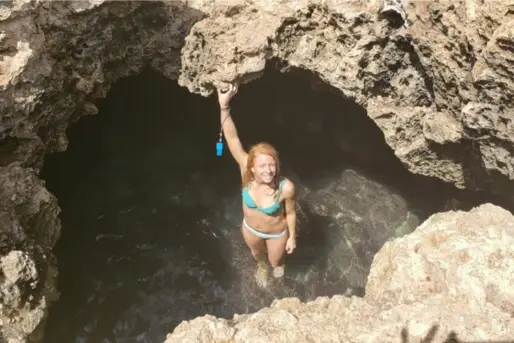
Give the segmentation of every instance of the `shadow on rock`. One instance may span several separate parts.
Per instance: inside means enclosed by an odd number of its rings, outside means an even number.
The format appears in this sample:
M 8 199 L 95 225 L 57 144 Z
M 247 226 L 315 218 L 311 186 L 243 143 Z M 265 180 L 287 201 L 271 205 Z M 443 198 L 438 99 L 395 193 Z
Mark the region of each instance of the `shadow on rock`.
M 437 343 L 436 336 L 437 332 L 439 329 L 439 325 L 435 324 L 430 329 L 425 337 L 420 340 L 416 339 L 417 340 L 409 340 L 409 331 L 405 326 L 401 332 L 401 343 L 410 343 L 414 341 L 424 343 Z M 450 331 L 450 332 L 446 338 L 442 343 L 467 343 L 469 342 L 458 339 L 457 335 L 454 331 Z M 514 340 L 512 341 L 501 342 L 497 341 L 473 341 L 473 343 L 510 343 L 514 342 Z

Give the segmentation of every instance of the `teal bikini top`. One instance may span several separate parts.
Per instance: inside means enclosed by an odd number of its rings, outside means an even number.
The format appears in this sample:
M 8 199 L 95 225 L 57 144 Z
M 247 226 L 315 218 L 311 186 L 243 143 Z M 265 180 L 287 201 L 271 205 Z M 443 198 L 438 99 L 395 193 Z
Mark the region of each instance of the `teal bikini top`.
M 257 206 L 252 198 L 249 193 L 248 186 L 242 190 L 242 195 L 243 201 L 248 208 L 254 209 L 268 215 L 272 215 L 282 209 L 282 204 L 278 202 L 278 200 L 282 191 L 283 186 L 287 179 L 281 181 L 279 187 L 279 191 L 276 197 L 275 203 L 268 207 L 264 208 Z

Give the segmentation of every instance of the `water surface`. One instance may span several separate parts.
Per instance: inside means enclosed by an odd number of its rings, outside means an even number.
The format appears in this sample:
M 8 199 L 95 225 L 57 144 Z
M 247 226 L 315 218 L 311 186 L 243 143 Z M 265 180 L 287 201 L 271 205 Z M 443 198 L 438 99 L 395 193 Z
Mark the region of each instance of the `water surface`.
M 333 294 L 362 294 L 371 262 L 376 251 L 389 239 L 409 233 L 430 214 L 443 208 L 455 192 L 440 182 L 409 174 L 385 144 L 379 130 L 369 120 L 362 109 L 332 94 L 314 95 L 308 86 L 272 73 L 248 86 L 235 98 L 233 111 L 245 146 L 265 139 L 279 148 L 285 175 L 296 183 L 298 194 L 298 249 L 287 260 L 286 276 L 265 289 L 258 288 L 252 278 L 255 266 L 240 234 L 241 208 L 239 170 L 228 154 L 218 159 L 214 154 L 219 127 L 216 101 L 192 95 L 155 73 L 148 71 L 139 76 L 119 81 L 100 104 L 100 115 L 85 118 L 69 129 L 70 146 L 67 152 L 47 158 L 43 175 L 51 191 L 57 195 L 62 209 L 62 236 L 55 250 L 59 263 L 59 288 L 62 299 L 51 309 L 46 338 L 47 343 L 163 342 L 167 333 L 182 321 L 206 314 L 229 318 L 235 313 L 248 313 L 270 305 L 274 299 L 291 296 L 306 300 Z

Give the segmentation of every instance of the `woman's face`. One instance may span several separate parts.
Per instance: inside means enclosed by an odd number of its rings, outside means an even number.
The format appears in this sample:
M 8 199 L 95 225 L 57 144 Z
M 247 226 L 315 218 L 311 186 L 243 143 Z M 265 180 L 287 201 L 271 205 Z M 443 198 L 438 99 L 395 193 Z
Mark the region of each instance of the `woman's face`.
M 276 164 L 275 159 L 271 156 L 264 154 L 260 154 L 255 157 L 253 168 L 252 166 L 251 170 L 257 182 L 266 183 L 270 183 L 274 180 L 276 173 Z

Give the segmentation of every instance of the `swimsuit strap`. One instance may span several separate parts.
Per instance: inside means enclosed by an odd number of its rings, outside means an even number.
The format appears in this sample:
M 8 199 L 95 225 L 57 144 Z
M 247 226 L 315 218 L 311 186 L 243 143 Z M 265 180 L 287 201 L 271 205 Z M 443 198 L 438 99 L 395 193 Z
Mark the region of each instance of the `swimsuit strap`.
M 245 187 L 242 191 L 242 196 L 243 200 L 248 207 L 251 208 L 256 208 L 257 206 L 253 200 L 254 199 L 250 196 L 248 187 Z
M 282 192 L 282 189 L 287 180 L 285 177 L 280 183 L 279 185 L 279 189 L 277 193 L 276 200 L 277 202 L 278 200 L 279 199 Z

